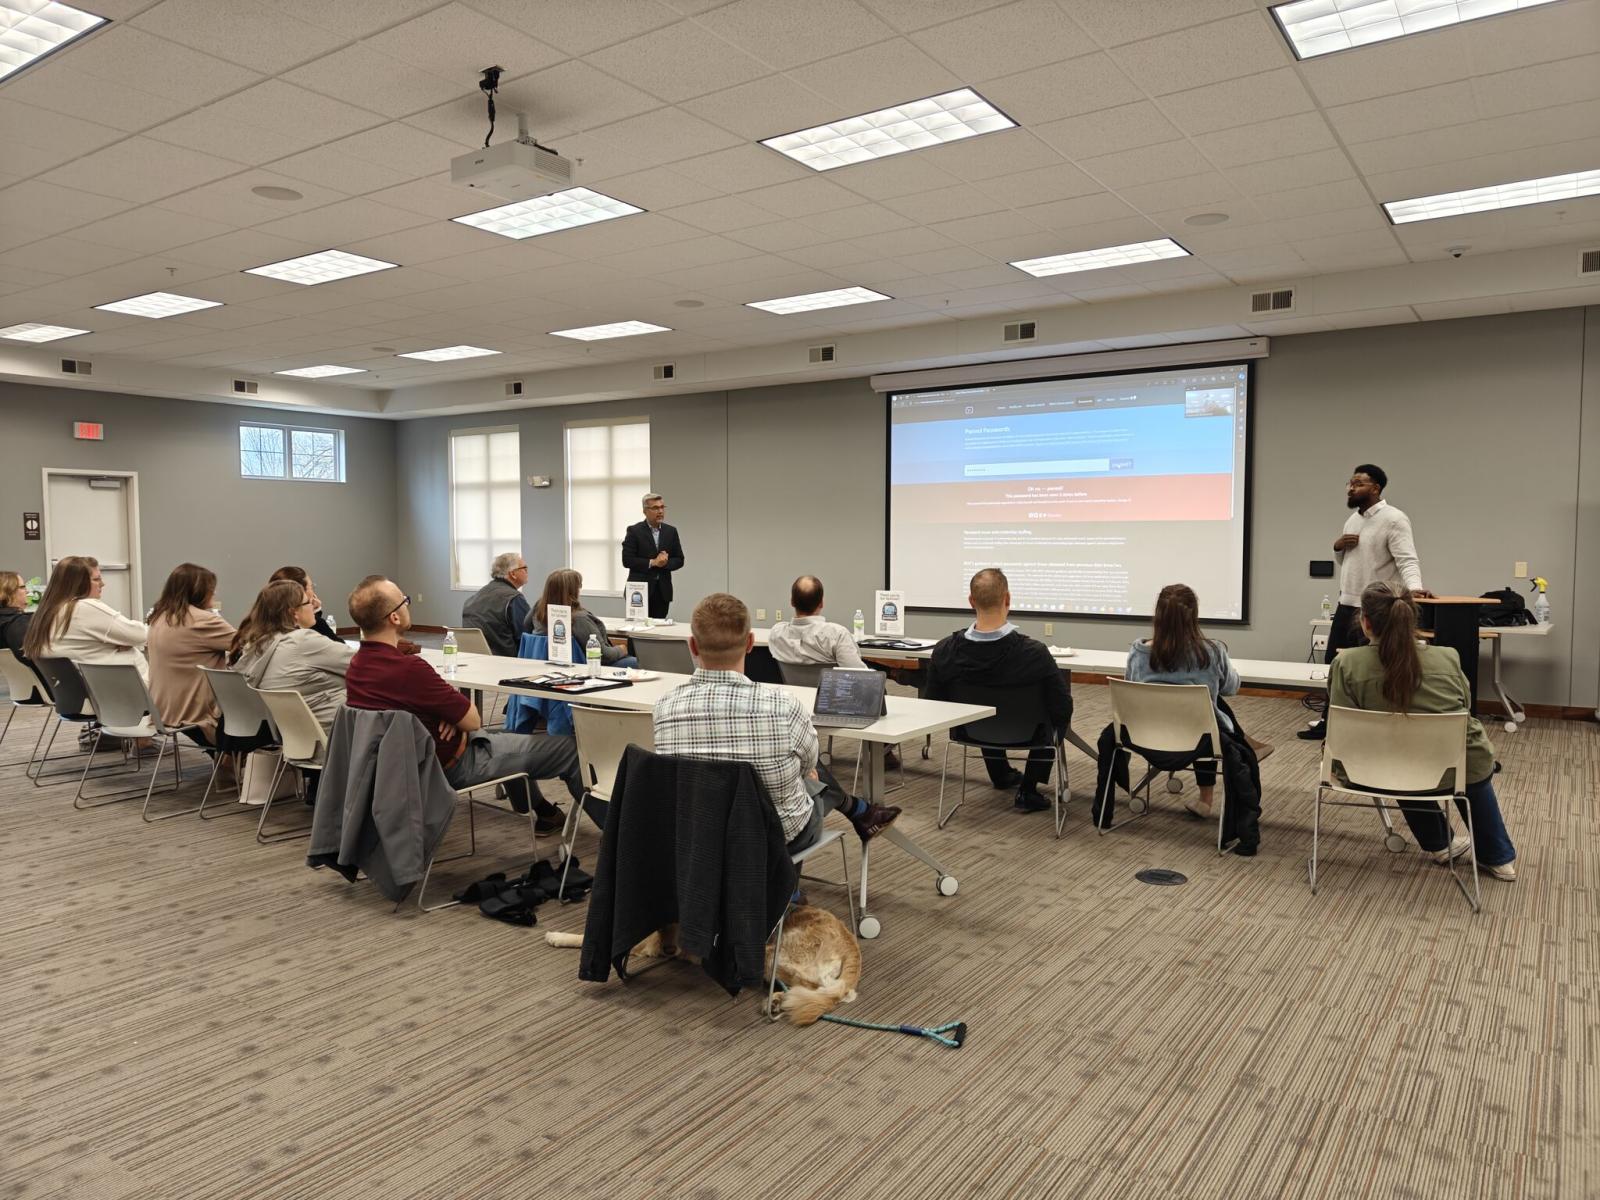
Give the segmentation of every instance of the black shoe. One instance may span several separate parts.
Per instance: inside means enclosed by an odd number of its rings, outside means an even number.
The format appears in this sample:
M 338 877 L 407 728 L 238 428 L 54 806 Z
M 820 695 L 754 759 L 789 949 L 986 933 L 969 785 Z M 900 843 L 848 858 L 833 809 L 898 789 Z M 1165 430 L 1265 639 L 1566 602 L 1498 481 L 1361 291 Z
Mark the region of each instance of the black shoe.
M 550 810 L 537 816 L 535 822 L 535 832 L 540 835 L 547 835 L 559 832 L 564 828 L 566 818 L 562 809 L 558 806 L 552 806 Z
M 1001 777 L 992 779 L 992 786 L 997 790 L 1007 790 L 1021 787 L 1024 779 L 1023 772 L 1014 768 L 1010 768 Z
M 1319 720 L 1307 728 L 1298 731 L 1296 736 L 1301 740 L 1316 741 L 1321 741 L 1325 739 L 1326 721 Z
M 849 818 L 862 842 L 869 841 L 891 825 L 902 811 L 899 807 L 880 805 L 875 803 L 868 806 L 864 812 Z
M 1014 808 L 1021 812 L 1036 812 L 1049 810 L 1052 806 L 1050 799 L 1031 787 L 1024 786 L 1018 788 L 1014 798 Z

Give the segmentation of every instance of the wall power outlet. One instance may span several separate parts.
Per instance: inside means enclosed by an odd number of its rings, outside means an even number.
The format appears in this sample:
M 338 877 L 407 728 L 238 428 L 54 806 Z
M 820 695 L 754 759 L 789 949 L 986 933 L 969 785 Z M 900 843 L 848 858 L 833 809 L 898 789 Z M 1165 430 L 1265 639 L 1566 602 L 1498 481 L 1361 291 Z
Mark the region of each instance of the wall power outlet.
M 1052 622 L 1046 622 L 1043 627 L 1043 631 L 1046 636 L 1052 635 L 1054 627 Z
M 1514 564 L 1514 578 L 1520 579 L 1524 579 L 1528 578 L 1528 563 L 1525 561 L 1516 561 Z

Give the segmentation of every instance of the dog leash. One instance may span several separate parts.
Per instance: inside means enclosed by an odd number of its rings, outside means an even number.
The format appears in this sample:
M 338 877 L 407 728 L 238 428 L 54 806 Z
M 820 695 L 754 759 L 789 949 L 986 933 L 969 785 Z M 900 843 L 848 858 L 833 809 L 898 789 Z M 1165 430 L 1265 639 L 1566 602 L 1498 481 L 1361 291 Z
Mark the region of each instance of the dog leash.
M 960 1048 L 964 1043 L 967 1032 L 966 1022 L 953 1022 L 933 1027 L 925 1027 L 909 1024 L 876 1023 L 829 1014 L 821 1015 L 820 1020 L 863 1029 L 898 1033 L 927 1038 L 950 1048 Z M 778 980 L 777 986 L 780 991 L 787 991 L 788 987 Z

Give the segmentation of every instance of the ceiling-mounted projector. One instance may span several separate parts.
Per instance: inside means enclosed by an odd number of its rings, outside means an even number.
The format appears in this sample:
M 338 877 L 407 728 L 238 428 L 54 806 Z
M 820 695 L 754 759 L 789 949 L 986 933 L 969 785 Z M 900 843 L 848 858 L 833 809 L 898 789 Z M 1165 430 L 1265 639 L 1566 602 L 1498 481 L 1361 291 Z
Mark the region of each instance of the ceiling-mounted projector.
M 508 201 L 525 200 L 567 188 L 573 183 L 573 165 L 572 161 L 527 139 L 520 138 L 453 158 L 451 162 L 451 183 L 469 187 Z

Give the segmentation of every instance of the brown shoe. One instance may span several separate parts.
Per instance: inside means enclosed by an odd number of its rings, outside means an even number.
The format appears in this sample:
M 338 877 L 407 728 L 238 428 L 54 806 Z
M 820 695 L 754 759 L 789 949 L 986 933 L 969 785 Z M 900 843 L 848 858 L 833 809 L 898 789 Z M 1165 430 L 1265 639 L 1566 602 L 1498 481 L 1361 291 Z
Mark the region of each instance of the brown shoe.
M 900 769 L 902 765 L 901 761 L 895 750 L 891 747 L 885 752 L 884 761 L 884 766 L 886 770 Z
M 1259 763 L 1272 754 L 1275 749 L 1274 745 L 1262 742 L 1246 734 L 1245 739 L 1255 753 Z
M 887 806 L 872 803 L 864 814 L 850 818 L 851 822 L 862 841 L 868 841 L 890 826 L 901 813 L 901 809 L 896 806 Z

